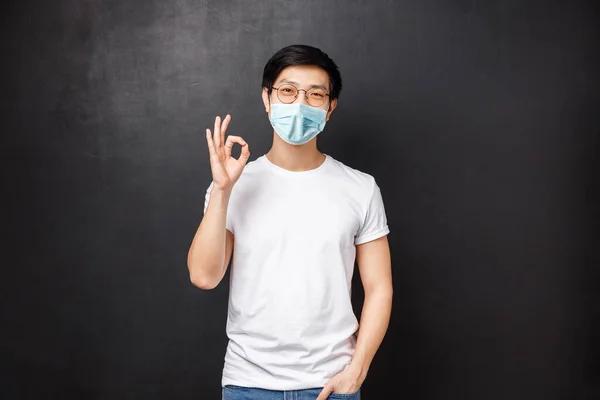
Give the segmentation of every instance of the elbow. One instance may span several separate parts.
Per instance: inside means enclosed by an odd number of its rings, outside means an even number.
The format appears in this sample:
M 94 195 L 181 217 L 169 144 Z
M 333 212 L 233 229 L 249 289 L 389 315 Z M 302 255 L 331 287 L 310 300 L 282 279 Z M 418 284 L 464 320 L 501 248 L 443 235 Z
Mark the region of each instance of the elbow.
M 197 267 L 193 268 L 188 265 L 190 280 L 193 285 L 200 289 L 205 290 L 212 290 L 218 285 L 219 281 L 211 278 L 211 277 L 204 273 L 199 272 Z
M 192 274 L 190 274 L 190 280 L 192 284 L 200 289 L 205 290 L 210 290 L 214 289 L 217 285 L 219 283 L 212 280 L 208 279 L 205 277 L 199 276 Z

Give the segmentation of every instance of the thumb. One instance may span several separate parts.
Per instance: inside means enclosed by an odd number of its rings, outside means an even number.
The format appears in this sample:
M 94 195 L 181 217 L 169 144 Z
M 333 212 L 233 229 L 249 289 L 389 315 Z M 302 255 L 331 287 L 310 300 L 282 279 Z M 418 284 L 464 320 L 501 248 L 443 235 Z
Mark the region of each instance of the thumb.
M 320 393 L 316 400 L 326 400 L 333 391 L 333 385 L 330 383 L 328 383 L 323 389 Z

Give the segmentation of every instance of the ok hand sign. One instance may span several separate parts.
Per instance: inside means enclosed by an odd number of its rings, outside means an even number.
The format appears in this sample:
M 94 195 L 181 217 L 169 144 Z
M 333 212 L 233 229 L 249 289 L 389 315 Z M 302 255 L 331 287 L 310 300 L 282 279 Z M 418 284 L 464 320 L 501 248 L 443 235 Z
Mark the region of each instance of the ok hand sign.
M 247 162 L 250 155 L 248 144 L 240 136 L 228 136 L 225 143 L 224 138 L 228 125 L 232 117 L 228 114 L 222 122 L 219 116 L 215 117 L 214 130 L 214 138 L 212 135 L 210 129 L 206 129 L 206 135 L 210 156 L 210 162 L 214 185 L 215 188 L 221 190 L 231 190 L 233 186 L 239 178 Z M 239 159 L 232 158 L 231 152 L 235 142 L 242 146 L 242 150 Z

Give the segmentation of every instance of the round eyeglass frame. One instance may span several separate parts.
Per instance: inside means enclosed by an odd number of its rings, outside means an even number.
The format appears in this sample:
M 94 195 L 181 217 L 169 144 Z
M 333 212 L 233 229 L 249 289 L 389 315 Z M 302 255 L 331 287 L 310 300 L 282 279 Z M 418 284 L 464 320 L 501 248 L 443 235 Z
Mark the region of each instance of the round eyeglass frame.
M 311 104 L 308 94 L 314 89 L 309 89 L 308 91 L 304 89 L 300 89 L 293 85 L 288 83 L 289 84 L 283 84 L 278 87 L 272 87 L 272 89 L 277 91 L 277 97 L 282 103 L 286 104 L 290 104 L 297 100 L 300 91 L 304 91 L 305 93 L 305 102 L 314 107 L 319 107 L 324 104 L 325 104 L 326 100 L 330 95 L 329 93 L 325 93 L 325 97 L 326 96 L 320 104 Z M 288 87 L 292 87 L 296 89 L 296 94 L 293 98 L 295 99 L 290 102 L 287 102 L 281 99 L 279 95 L 279 89 L 284 86 Z

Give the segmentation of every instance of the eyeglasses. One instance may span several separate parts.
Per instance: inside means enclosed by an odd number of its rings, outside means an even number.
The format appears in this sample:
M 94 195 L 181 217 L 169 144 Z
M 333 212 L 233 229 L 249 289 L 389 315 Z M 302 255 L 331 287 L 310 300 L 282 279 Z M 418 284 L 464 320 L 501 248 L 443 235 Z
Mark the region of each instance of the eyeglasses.
M 277 96 L 280 101 L 287 104 L 292 103 L 296 100 L 300 91 L 304 91 L 306 100 L 308 104 L 314 107 L 319 107 L 323 105 L 329 95 L 324 89 L 320 88 L 312 88 L 307 91 L 303 89 L 299 89 L 293 85 L 289 84 L 282 84 L 278 88 L 274 87 L 272 88 L 277 91 Z

